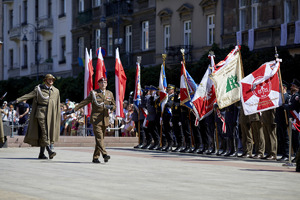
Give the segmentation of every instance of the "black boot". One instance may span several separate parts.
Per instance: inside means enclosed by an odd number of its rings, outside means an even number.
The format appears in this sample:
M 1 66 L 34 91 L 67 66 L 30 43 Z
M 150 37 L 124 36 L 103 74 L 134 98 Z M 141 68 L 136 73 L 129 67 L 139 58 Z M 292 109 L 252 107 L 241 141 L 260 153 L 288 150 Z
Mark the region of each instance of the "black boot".
M 143 147 L 143 143 L 141 143 L 135 146 L 133 147 L 136 148 L 142 148 Z
M 141 148 L 144 149 L 149 149 L 151 146 L 151 142 L 152 141 L 148 142 Z
M 181 151 L 179 152 L 190 153 L 194 150 L 192 149 L 190 144 L 189 144 L 185 146 L 187 147 Z
M 182 143 L 178 143 L 178 144 L 175 150 L 172 151 L 175 152 L 179 152 L 185 148 L 183 147 Z
M 227 138 L 225 139 L 224 140 L 224 148 L 221 149 L 223 149 L 223 153 L 222 151 L 221 155 L 224 156 L 229 153 L 229 142 Z
M 237 139 L 234 138 L 233 141 L 233 151 L 231 155 L 229 156 L 233 157 L 237 157 L 238 155 L 238 143 Z
M 165 151 L 167 152 L 172 151 L 173 143 L 174 142 L 168 142 L 168 144 L 167 148 L 162 151 Z
M 39 159 L 49 159 L 45 156 L 44 151 L 45 153 L 45 147 L 40 147 L 40 152 L 38 158 Z
M 48 145 L 47 147 L 46 145 L 47 152 L 48 150 L 49 158 L 52 159 L 53 159 L 54 156 L 56 156 L 56 152 L 53 152 Z
M 201 144 L 196 144 L 194 150 L 191 152 L 197 154 L 201 152 L 200 145 Z

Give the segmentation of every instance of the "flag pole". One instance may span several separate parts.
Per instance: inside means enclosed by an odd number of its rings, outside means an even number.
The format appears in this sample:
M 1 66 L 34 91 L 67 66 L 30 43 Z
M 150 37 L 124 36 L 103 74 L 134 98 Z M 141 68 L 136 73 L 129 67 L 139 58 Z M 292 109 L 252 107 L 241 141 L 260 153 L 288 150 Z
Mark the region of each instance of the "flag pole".
M 291 122 L 288 121 L 288 119 L 287 114 L 285 109 L 284 108 L 285 120 L 287 127 L 287 129 L 289 137 L 289 162 L 285 164 L 282 165 L 285 166 L 293 166 L 293 164 L 291 162 L 291 139 L 292 141 L 291 134 Z M 278 72 L 279 77 L 280 89 L 281 90 L 282 104 L 286 103 L 285 102 L 285 100 L 283 92 L 283 87 L 282 82 L 281 71 L 280 66 Z M 282 59 L 279 58 L 279 55 L 277 51 L 277 47 L 275 45 L 275 54 L 276 62 L 282 62 Z
M 217 151 L 218 153 L 219 149 L 219 144 L 218 137 L 217 124 L 215 120 L 214 126 L 215 124 L 215 129 L 214 133 L 215 131 L 214 138 L 215 136 L 214 141 L 215 151 Z M 209 54 L 211 58 L 209 59 L 213 59 L 212 57 L 216 56 L 214 55 L 214 51 L 209 51 Z M 214 108 L 212 114 L 215 115 L 215 113 Z M 215 66 L 209 66 L 213 69 L 214 69 Z
M 163 125 L 162 121 L 163 115 L 163 111 L 161 112 L 160 125 L 160 145 L 162 148 L 162 123 Z M 163 63 L 163 67 L 165 67 L 165 62 L 167 55 L 168 54 L 162 54 Z
M 192 146 L 195 146 L 194 136 L 191 123 L 191 118 L 190 114 L 191 116 L 190 112 L 191 113 L 190 109 L 188 109 L 189 124 L 190 128 L 192 144 Z M 184 67 L 186 67 L 185 54 L 185 49 L 183 48 L 181 49 L 180 50 L 182 54 Z M 187 85 L 186 88 L 188 88 Z
M 141 140 L 140 129 L 140 118 L 139 120 L 140 116 L 140 110 L 138 107 L 138 131 L 139 143 L 142 144 Z M 137 56 L 137 63 L 140 65 L 142 58 L 141 56 Z

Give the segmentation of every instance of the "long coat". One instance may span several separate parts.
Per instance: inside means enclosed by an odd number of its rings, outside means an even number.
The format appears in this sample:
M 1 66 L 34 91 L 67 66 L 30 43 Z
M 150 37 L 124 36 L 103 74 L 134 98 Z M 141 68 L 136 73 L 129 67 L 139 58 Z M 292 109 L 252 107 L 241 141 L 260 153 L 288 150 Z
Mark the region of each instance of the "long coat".
M 4 137 L 4 132 L 2 119 L 0 119 L 0 143 L 4 143 L 5 142 Z M 0 115 L 3 111 L 2 108 L 1 110 L 0 108 Z
M 108 109 L 105 108 L 105 105 L 113 105 L 112 110 L 115 110 L 115 102 L 114 97 L 112 92 L 108 90 L 105 90 L 105 95 L 102 93 L 100 89 L 95 90 L 91 91 L 87 98 L 81 101 L 74 109 L 76 111 L 92 102 L 91 121 L 92 125 L 108 126 L 109 124 L 109 116 Z
M 35 88 L 32 92 L 28 93 L 17 99 L 18 102 L 25 101 L 23 100 L 33 99 L 32 110 L 26 136 L 25 135 L 24 142 L 29 144 L 33 146 L 40 146 L 39 142 L 38 123 L 37 118 L 46 117 L 47 130 L 48 136 L 48 144 L 53 143 L 58 141 L 60 132 L 61 115 L 60 110 L 60 97 L 59 90 L 52 85 L 50 92 L 50 96 L 49 95 L 49 90 L 45 86 L 41 84 L 41 85 L 37 86 Z M 49 97 L 48 100 L 42 97 Z M 49 105 L 42 107 L 39 105 Z M 42 109 L 47 109 L 44 113 Z M 38 88 L 40 86 L 40 92 Z

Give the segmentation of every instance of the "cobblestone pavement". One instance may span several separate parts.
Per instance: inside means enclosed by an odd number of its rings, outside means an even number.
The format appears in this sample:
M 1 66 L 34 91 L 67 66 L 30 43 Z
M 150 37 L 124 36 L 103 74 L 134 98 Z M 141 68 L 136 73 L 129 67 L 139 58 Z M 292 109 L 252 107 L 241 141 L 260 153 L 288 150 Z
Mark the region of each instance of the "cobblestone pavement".
M 133 148 L 107 148 L 108 152 L 111 156 L 111 160 L 107 164 L 100 158 L 101 164 L 92 163 L 93 148 L 56 147 L 57 156 L 52 160 L 37 160 L 39 148 L 27 148 L 0 148 L 0 199 L 88 199 L 125 200 L 129 199 L 160 200 L 178 199 L 182 200 L 205 199 L 273 199 L 299 199 L 300 173 L 295 173 L 295 167 L 283 167 L 281 162 L 259 160 L 196 155 L 190 154 L 166 153 L 151 151 L 134 150 Z

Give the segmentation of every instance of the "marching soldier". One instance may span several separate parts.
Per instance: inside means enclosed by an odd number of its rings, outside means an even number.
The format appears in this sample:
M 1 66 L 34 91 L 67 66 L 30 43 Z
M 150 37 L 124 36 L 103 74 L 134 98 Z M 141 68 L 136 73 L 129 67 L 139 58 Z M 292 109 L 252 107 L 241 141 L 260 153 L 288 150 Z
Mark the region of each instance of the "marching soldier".
M 300 81 L 296 79 L 293 79 L 293 81 L 291 84 L 290 90 L 292 94 L 292 95 L 289 102 L 284 105 L 284 107 L 292 116 L 293 120 L 296 120 L 296 113 L 299 113 L 300 109 L 300 94 L 299 96 Z M 297 152 L 299 148 L 299 133 L 293 126 L 292 133 L 292 147 L 295 153 L 296 152 Z M 292 160 L 295 161 L 295 160 L 296 159 Z
M 185 148 L 179 152 L 190 153 L 193 151 L 192 146 L 192 139 L 190 127 L 189 112 L 189 108 L 188 108 L 185 106 L 181 106 L 181 117 L 182 127 L 184 135 L 185 143 Z
M 284 108 L 285 107 L 281 106 L 276 108 L 276 112 L 275 121 L 277 125 L 277 130 L 278 146 L 278 150 L 282 155 L 282 157 L 277 161 L 288 161 L 289 153 L 289 140 L 287 128 L 287 124 L 285 115 Z M 289 102 L 290 96 L 287 92 L 287 83 L 283 82 L 282 87 L 283 85 L 283 93 L 286 104 L 287 103 Z
M 167 88 L 168 96 L 168 100 L 165 106 L 163 114 L 163 122 L 164 130 L 168 144 L 169 145 L 165 148 L 160 149 L 163 151 L 172 151 L 172 147 L 174 142 L 173 140 L 172 117 L 172 108 L 174 101 L 174 94 L 175 86 L 171 84 L 168 84 Z
M 175 150 L 172 151 L 176 152 L 179 152 L 183 150 L 184 149 L 183 144 L 184 138 L 182 128 L 181 118 L 180 105 L 180 91 L 176 91 L 174 98 L 174 103 L 172 107 L 172 120 L 173 128 L 177 143 L 177 146 Z
M 108 162 L 110 156 L 108 155 L 104 145 L 104 137 L 106 129 L 109 124 L 109 112 L 115 111 L 115 102 L 114 97 L 112 91 L 106 90 L 107 84 L 107 79 L 104 77 L 102 77 L 98 80 L 99 88 L 100 89 L 92 90 L 86 99 L 82 100 L 72 111 L 76 111 L 92 102 L 91 121 L 93 126 L 93 130 L 95 137 L 96 143 L 92 163 L 100 163 L 99 158 L 101 152 L 103 159 L 104 157 L 104 162 Z
M 151 146 L 152 140 L 152 128 L 149 129 L 149 120 L 154 120 L 155 112 L 153 115 L 153 111 L 150 107 L 149 103 L 149 99 L 151 95 L 150 96 L 150 91 L 148 86 L 145 86 L 145 88 L 143 91 L 143 95 L 141 95 L 141 98 L 142 104 L 140 105 L 144 107 L 140 107 L 140 111 L 142 111 L 143 112 L 139 114 L 144 114 L 145 112 L 145 117 L 142 125 L 145 133 L 146 141 L 145 145 L 143 145 L 142 149 L 149 149 L 152 145 Z M 149 114 L 148 106 L 151 109 Z
M 237 156 L 237 135 L 236 133 L 238 113 L 238 109 L 235 104 L 233 104 L 227 107 L 226 108 L 225 116 L 226 126 L 226 133 L 227 139 L 226 137 L 227 143 L 227 153 L 223 156 Z
M 57 154 L 54 152 L 52 152 L 49 145 L 54 143 L 58 141 L 60 130 L 61 115 L 60 114 L 60 97 L 59 90 L 52 85 L 56 79 L 52 74 L 47 74 L 44 79 L 44 84 L 41 84 L 35 87 L 33 91 L 18 98 L 10 104 L 15 104 L 26 100 L 33 99 L 32 110 L 26 136 L 25 135 L 24 142 L 29 144 L 33 146 L 40 146 L 40 153 L 37 159 L 47 159 L 44 153 L 45 149 L 47 149 L 50 160 Z
M 156 110 L 155 123 L 156 128 L 158 131 L 159 137 L 159 141 L 161 141 L 162 145 L 160 148 L 160 143 L 158 147 L 153 148 L 153 150 L 160 150 L 166 148 L 167 146 L 166 135 L 165 137 L 163 126 L 161 124 L 161 107 L 159 95 L 157 94 L 158 98 L 157 97 L 154 101 L 154 106 Z M 162 128 L 162 132 L 160 132 L 161 130 Z M 158 93 L 158 91 L 156 92 Z
M 276 160 L 277 154 L 277 139 L 276 130 L 275 113 L 275 109 L 271 109 L 269 110 L 263 111 L 261 116 L 263 125 L 263 131 L 265 139 L 265 143 L 267 155 L 264 159 L 271 160 Z

